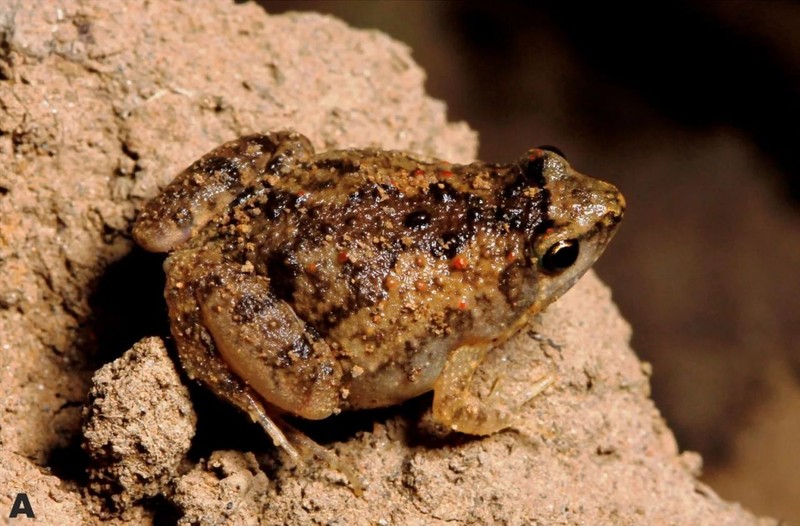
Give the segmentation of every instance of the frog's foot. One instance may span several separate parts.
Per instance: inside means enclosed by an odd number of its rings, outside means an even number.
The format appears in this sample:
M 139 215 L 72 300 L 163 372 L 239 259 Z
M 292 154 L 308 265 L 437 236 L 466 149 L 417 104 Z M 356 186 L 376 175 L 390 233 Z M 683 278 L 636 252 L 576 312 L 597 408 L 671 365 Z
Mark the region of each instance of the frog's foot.
M 289 456 L 294 464 L 299 465 L 301 462 L 301 455 L 295 446 L 291 443 L 282 430 L 268 414 L 264 406 L 257 399 L 254 395 L 244 390 L 243 399 L 248 403 L 248 413 L 252 420 L 260 424 L 272 439 L 275 446 L 283 449 Z
M 313 147 L 305 136 L 295 132 L 281 131 L 269 133 L 249 135 L 226 143 L 214 149 L 180 173 L 157 197 L 147 203 L 141 211 L 133 229 L 133 235 L 138 244 L 149 251 L 162 252 L 172 250 L 190 238 L 222 211 L 247 188 L 252 187 L 270 175 L 278 177 L 289 171 L 297 164 L 303 162 L 314 155 Z
M 497 378 L 489 394 L 483 401 L 484 405 L 501 408 L 508 414 L 508 426 L 517 427 L 520 423 L 518 416 L 521 408 L 535 398 L 555 382 L 556 376 L 555 371 L 549 369 L 531 382 L 526 382 L 522 388 L 518 379 L 512 382 L 506 381 L 504 377 Z
M 476 435 L 488 435 L 516 424 L 517 409 L 539 394 L 553 382 L 555 376 L 551 371 L 529 384 L 521 397 L 518 389 L 512 390 L 507 388 L 502 378 L 497 380 L 488 396 L 481 398 L 471 392 L 470 388 L 475 371 L 483 360 L 488 348 L 486 344 L 460 346 L 451 353 L 434 387 L 433 414 L 434 420 L 459 432 Z
M 284 450 L 296 466 L 308 465 L 313 457 L 319 458 L 332 469 L 344 475 L 356 496 L 361 496 L 363 492 L 363 487 L 359 476 L 352 466 L 344 463 L 328 449 L 320 445 L 280 417 L 276 415 L 269 415 L 267 410 L 254 394 L 245 393 L 249 408 L 248 413 L 253 420 L 262 426 L 273 441 L 274 445 Z

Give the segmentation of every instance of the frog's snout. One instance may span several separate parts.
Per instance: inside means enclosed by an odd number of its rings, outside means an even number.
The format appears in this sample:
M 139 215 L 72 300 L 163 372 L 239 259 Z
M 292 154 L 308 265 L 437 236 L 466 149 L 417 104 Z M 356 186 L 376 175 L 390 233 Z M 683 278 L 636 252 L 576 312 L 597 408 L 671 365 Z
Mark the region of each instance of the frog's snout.
M 617 213 L 621 218 L 624 213 L 626 206 L 626 201 L 624 196 L 616 187 L 612 187 L 614 188 L 614 197 L 616 201 L 617 207 Z
M 595 191 L 596 199 L 595 203 L 597 214 L 597 226 L 614 228 L 622 220 L 626 206 L 626 200 L 617 187 L 604 181 L 595 180 Z
M 605 215 L 605 222 L 610 225 L 615 225 L 621 221 L 624 215 L 626 205 L 626 201 L 624 197 L 614 185 L 608 185 L 611 187 L 607 192 L 607 197 L 609 202 L 608 211 Z

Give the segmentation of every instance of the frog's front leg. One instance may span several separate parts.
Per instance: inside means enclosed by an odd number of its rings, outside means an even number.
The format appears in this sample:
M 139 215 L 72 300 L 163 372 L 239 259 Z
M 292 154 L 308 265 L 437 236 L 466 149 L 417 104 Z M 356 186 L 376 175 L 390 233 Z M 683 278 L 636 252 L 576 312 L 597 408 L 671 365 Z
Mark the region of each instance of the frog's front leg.
M 141 211 L 133 230 L 133 235 L 138 244 L 149 251 L 162 252 L 174 249 L 190 238 L 228 206 L 241 192 L 272 175 L 279 177 L 314 155 L 313 147 L 307 137 L 295 132 L 282 131 L 246 136 L 226 143 L 209 152 L 178 175 L 158 196 L 147 203 Z
M 483 361 L 487 351 L 491 347 L 491 343 L 475 343 L 460 346 L 451 352 L 434 386 L 433 414 L 434 420 L 459 432 L 476 435 L 488 435 L 515 424 L 516 409 L 540 393 L 552 383 L 554 377 L 551 372 L 534 381 L 527 391 L 525 400 L 509 400 L 497 384 L 503 382 L 502 378 L 497 379 L 496 384 L 489 395 L 482 400 L 470 390 L 475 372 Z

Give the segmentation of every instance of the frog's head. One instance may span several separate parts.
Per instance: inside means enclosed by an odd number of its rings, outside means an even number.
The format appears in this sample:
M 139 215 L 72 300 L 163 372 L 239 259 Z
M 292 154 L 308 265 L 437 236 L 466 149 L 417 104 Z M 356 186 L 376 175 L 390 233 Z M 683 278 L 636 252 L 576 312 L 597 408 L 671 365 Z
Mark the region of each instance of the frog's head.
M 601 254 L 615 233 L 622 218 L 625 206 L 625 199 L 614 185 L 580 174 L 573 170 L 560 151 L 551 147 L 541 147 L 527 152 L 520 161 L 520 167 L 528 176 L 535 175 L 544 191 L 546 207 L 542 224 L 538 226 L 529 241 L 530 255 L 534 263 L 538 267 L 535 305 L 542 308 L 562 295 L 588 270 Z

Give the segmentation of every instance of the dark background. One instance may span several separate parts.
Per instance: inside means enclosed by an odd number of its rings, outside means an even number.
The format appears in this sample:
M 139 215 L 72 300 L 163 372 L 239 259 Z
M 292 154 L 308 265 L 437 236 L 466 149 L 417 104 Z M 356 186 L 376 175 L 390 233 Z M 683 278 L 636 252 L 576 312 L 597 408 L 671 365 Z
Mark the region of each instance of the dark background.
M 466 120 L 481 136 L 480 159 L 508 163 L 533 145 L 556 144 L 578 170 L 615 183 L 624 191 L 629 207 L 621 231 L 596 268 L 634 329 L 633 344 L 640 357 L 654 365 L 653 397 L 677 435 L 681 448 L 700 451 L 706 460 L 705 480 L 726 498 L 739 500 L 756 512 L 800 522 L 800 453 L 800 278 L 800 186 L 798 149 L 800 114 L 800 6 L 789 2 L 680 2 L 621 5 L 606 2 L 574 3 L 388 2 L 261 2 L 267 11 L 310 10 L 333 14 L 358 28 L 377 28 L 408 44 L 428 76 L 428 93 L 447 102 L 451 120 Z

